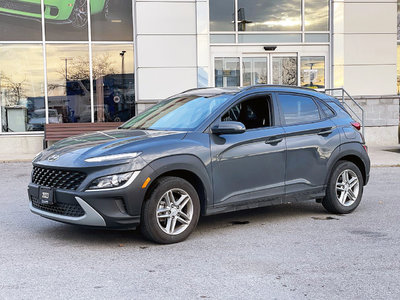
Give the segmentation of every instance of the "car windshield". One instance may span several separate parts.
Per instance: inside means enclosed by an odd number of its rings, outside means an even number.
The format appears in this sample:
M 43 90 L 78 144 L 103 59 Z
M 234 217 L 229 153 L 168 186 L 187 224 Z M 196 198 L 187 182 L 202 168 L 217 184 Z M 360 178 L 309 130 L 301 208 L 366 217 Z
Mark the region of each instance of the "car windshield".
M 162 130 L 167 130 L 190 131 L 195 129 L 213 113 L 217 109 L 234 96 L 230 94 L 223 94 L 221 95 L 213 96 L 183 95 L 174 96 L 163 101 L 128 121 L 120 127 L 124 129 L 139 129 Z

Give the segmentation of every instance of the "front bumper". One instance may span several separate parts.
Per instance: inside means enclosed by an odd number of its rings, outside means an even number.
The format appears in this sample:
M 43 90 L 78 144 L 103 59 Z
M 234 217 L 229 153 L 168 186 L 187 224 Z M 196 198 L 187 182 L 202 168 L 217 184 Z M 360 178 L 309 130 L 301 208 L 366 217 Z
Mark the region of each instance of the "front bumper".
M 103 217 L 94 209 L 82 199 L 76 196 L 75 198 L 78 204 L 85 213 L 81 216 L 72 216 L 54 213 L 50 211 L 42 209 L 35 205 L 31 199 L 30 204 L 30 210 L 34 213 L 47 218 L 57 221 L 73 224 L 90 226 L 101 227 L 106 227 L 106 223 Z
M 98 190 L 91 191 L 56 189 L 54 193 L 55 203 L 51 205 L 40 204 L 39 200 L 40 186 L 31 182 L 28 187 L 28 193 L 30 206 L 30 210 L 34 213 L 46 218 L 65 223 L 95 227 L 103 227 L 119 229 L 127 228 L 128 229 L 135 228 L 140 222 L 140 213 L 146 190 L 141 187 L 142 183 L 152 171 L 151 167 L 147 167 L 133 175 L 135 178 L 129 185 L 122 188 Z

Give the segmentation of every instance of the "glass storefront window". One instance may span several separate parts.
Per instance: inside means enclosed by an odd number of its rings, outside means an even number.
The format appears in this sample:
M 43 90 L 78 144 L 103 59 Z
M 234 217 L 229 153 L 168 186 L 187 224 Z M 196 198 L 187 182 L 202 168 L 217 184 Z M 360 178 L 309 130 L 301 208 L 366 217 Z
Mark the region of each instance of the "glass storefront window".
M 50 5 L 45 3 L 45 15 L 46 41 L 88 41 L 88 23 L 87 0 L 75 0 L 73 1 L 52 1 Z
M 129 44 L 115 44 L 109 45 L 100 44 L 92 46 L 93 59 L 94 99 L 95 122 L 122 122 L 126 121 L 135 115 L 134 60 L 133 45 Z
M 105 0 L 100 1 L 96 0 L 91 0 L 91 23 L 92 41 L 133 41 L 132 9 L 132 0 Z M 100 3 L 103 1 L 105 5 L 100 5 Z
M 238 0 L 238 31 L 301 31 L 301 0 Z
M 325 57 L 310 57 L 303 56 L 301 59 L 301 87 L 307 87 L 316 89 L 320 89 L 325 88 Z
M 297 85 L 297 57 L 272 57 L 272 80 L 273 84 L 282 85 Z
M 230 58 L 215 58 L 215 87 L 221 87 L 240 86 L 240 61 L 238 57 Z
M 210 31 L 235 31 L 235 26 L 234 19 L 235 21 L 234 12 L 235 1 L 231 0 L 209 0 L 210 26 Z
M 246 86 L 260 84 L 267 84 L 267 58 L 261 58 L 243 58 L 242 61 L 243 82 L 243 86 Z
M 329 0 L 305 0 L 305 31 L 329 31 Z
M 42 131 L 45 120 L 44 81 L 42 45 L 28 44 L 16 44 L 12 45 L 0 44 L 0 91 L 1 119 L 1 132 L 10 132 Z
M 41 27 L 41 7 L 40 0 L 27 2 L 11 0 L 2 0 L 0 3 L 0 41 L 40 41 L 42 36 Z
M 47 64 L 48 98 L 49 110 L 59 117 L 54 119 L 54 123 L 64 123 L 87 122 L 91 122 L 90 78 L 88 48 L 88 44 L 51 44 L 46 46 Z

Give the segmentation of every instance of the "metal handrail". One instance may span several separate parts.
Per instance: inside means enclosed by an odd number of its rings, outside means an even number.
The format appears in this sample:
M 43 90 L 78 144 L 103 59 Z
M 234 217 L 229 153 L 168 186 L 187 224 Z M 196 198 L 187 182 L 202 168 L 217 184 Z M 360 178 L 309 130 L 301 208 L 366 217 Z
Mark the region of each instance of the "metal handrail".
M 351 111 L 353 115 L 354 116 L 360 121 L 362 128 L 362 133 L 365 138 L 365 125 L 364 127 L 365 121 L 364 123 L 365 118 L 365 114 L 364 110 L 354 99 L 344 88 L 332 88 L 330 89 L 325 89 L 324 92 L 325 93 L 332 91 L 341 91 L 341 98 L 339 98 L 339 101 Z M 347 104 L 345 100 L 345 96 L 347 96 L 361 111 L 361 117 Z M 337 98 L 339 97 L 336 97 L 332 95 L 333 97 Z

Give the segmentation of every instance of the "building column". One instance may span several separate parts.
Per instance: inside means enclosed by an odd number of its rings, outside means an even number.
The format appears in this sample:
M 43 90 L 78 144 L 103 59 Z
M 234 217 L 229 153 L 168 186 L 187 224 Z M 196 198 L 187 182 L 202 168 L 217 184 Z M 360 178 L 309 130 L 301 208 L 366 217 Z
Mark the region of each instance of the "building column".
M 398 143 L 399 107 L 399 99 L 397 95 L 397 73 L 396 69 L 397 59 L 396 47 L 397 43 L 397 0 L 391 0 L 383 1 L 373 0 L 333 0 L 333 77 L 334 87 L 343 87 L 363 108 L 365 112 L 365 132 L 367 144 L 393 145 Z M 351 105 L 355 112 L 359 112 L 356 107 Z
M 186 1 L 159 0 L 155 1 L 149 0 L 146 1 L 135 1 L 136 17 L 136 56 L 137 94 L 136 98 L 138 113 L 163 99 L 186 89 L 198 87 L 197 43 L 196 0 Z

